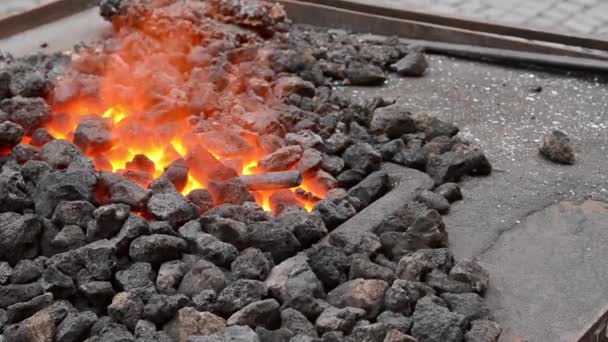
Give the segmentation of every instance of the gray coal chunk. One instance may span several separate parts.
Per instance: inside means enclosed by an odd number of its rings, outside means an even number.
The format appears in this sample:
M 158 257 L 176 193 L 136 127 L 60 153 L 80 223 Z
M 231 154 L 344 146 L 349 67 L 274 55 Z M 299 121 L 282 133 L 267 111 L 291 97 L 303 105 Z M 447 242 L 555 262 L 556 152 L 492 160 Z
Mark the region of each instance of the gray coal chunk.
M 8 120 L 18 124 L 24 129 L 26 134 L 28 134 L 47 123 L 50 118 L 50 108 L 43 98 L 25 98 L 17 95 L 16 97 L 5 99 L 0 102 L 0 109 L 8 114 Z
M 464 199 L 460 188 L 458 184 L 454 183 L 445 183 L 434 190 L 435 193 L 442 196 L 451 203 Z
M 381 323 L 375 323 L 373 324 L 358 324 L 353 330 L 353 331 L 350 337 L 357 341 L 371 341 L 369 342 L 379 341 L 377 342 L 383 341 L 388 332 L 389 328 L 385 324 Z
M 205 231 L 222 241 L 229 243 L 240 249 L 246 248 L 247 242 L 247 225 L 234 219 L 211 216 L 211 217 L 205 216 L 201 218 L 201 223 Z
M 269 252 L 276 263 L 283 261 L 296 253 L 301 249 L 301 244 L 290 230 L 273 222 L 259 222 L 248 225 L 248 235 L 249 246 L 254 246 L 265 252 Z
M 278 224 L 281 226 L 286 228 L 292 232 L 304 248 L 311 246 L 314 243 L 320 240 L 328 234 L 328 231 L 321 217 L 318 213 L 308 213 L 302 210 L 284 210 L 278 218 Z
M 437 193 L 425 190 L 416 195 L 415 200 L 424 204 L 429 208 L 435 210 L 441 214 L 447 214 L 450 208 L 450 205 L 447 199 Z
M 43 292 L 42 286 L 36 282 L 37 283 L 23 284 L 15 284 L 0 286 L 0 307 L 5 309 L 10 306 L 19 303 L 28 301 L 37 296 L 41 295 Z
M 330 244 L 343 250 L 348 255 L 357 254 L 361 254 L 369 256 L 378 252 L 382 246 L 378 236 L 370 232 L 363 231 L 353 232 L 346 232 L 337 230 L 329 234 L 329 242 Z
M 322 283 L 317 277 L 308 263 L 307 255 L 299 254 L 286 260 L 274 267 L 265 282 L 272 296 L 281 302 L 286 303 L 296 298 L 306 296 L 323 298 L 325 294 Z
M 214 207 L 213 197 L 209 191 L 204 189 L 194 189 L 186 196 L 188 200 L 198 207 L 199 211 L 201 215 L 205 213 Z
M 89 301 L 90 305 L 100 312 L 105 312 L 106 308 L 111 302 L 115 294 L 112 284 L 108 281 L 91 281 L 80 284 L 78 287 L 78 291 Z
M 264 157 L 259 161 L 258 166 L 263 170 L 267 172 L 288 170 L 287 169 L 299 160 L 302 154 L 303 150 L 300 146 L 296 145 L 292 145 L 294 146 L 289 146 L 279 149 L 272 153 Z
M 113 17 L 122 14 L 125 9 L 126 9 L 128 1 L 122 0 L 99 0 L 99 4 L 100 14 L 105 20 L 111 21 Z
M 187 184 L 188 179 L 189 167 L 183 159 L 178 159 L 170 164 L 164 171 L 163 176 L 165 177 L 173 183 L 175 187 L 178 191 L 182 191 Z
M 350 85 L 369 86 L 376 86 L 384 84 L 386 80 L 386 76 L 380 67 L 376 66 L 372 64 L 357 62 L 354 61 L 349 63 L 346 69 L 345 73 Z
M 252 248 L 247 248 L 241 252 L 237 258 L 231 263 L 231 270 L 237 279 L 244 279 L 265 280 L 274 265 L 272 261 L 268 256 L 258 249 Z
M 55 299 L 64 299 L 71 298 L 76 292 L 73 280 L 71 278 L 64 274 L 54 266 L 50 265 L 44 271 L 42 279 L 42 285 L 44 290 L 53 294 Z
M 354 279 L 340 285 L 327 294 L 327 302 L 332 305 L 339 308 L 354 307 L 362 309 L 366 311 L 366 317 L 373 320 L 381 311 L 384 301 L 384 295 L 389 286 L 385 281 L 377 279 L 366 280 L 364 279 Z
M 427 163 L 427 172 L 438 186 L 447 182 L 457 182 L 462 176 L 467 175 L 475 176 L 480 175 L 489 175 L 492 171 L 492 167 L 490 163 L 483 152 L 480 147 L 469 144 L 456 144 L 451 151 L 444 153 L 439 156 L 434 155 L 430 157 Z
M 141 210 L 145 209 L 151 194 L 150 190 L 145 189 L 135 182 L 127 178 L 120 175 L 105 171 L 99 171 L 99 187 L 105 190 L 109 197 L 109 202 L 114 203 L 123 203 L 128 205 L 135 210 Z
M 569 137 L 561 131 L 556 130 L 544 136 L 543 143 L 540 149 L 540 153 L 549 160 L 561 164 L 574 164 L 576 158 L 575 153 L 575 149 Z
M 473 292 L 473 288 L 470 284 L 456 280 L 450 277 L 445 273 L 441 271 L 435 269 L 428 273 L 425 279 L 425 283 L 434 289 L 439 293 L 445 293 L 445 292 L 458 294 L 463 293 Z
M 14 284 L 21 284 L 33 282 L 41 276 L 41 265 L 31 260 L 23 259 L 18 262 L 14 267 L 11 274 L 10 278 L 10 282 Z
M 413 323 L 410 317 L 407 317 L 400 313 L 396 312 L 388 311 L 383 311 L 377 318 L 377 322 L 382 323 L 388 327 L 389 329 L 396 330 L 404 334 L 410 331 L 412 323 Z M 401 342 L 414 342 L 412 341 L 404 340 L 406 341 Z M 398 340 L 392 342 L 398 342 Z
M 258 327 L 263 327 L 271 329 L 275 329 L 280 326 L 280 304 L 274 299 L 267 299 L 254 302 L 244 307 L 230 316 L 226 322 L 226 324 L 230 326 L 234 325 L 249 326 L 253 328 Z
M 185 307 L 191 305 L 190 299 L 186 296 L 181 294 L 171 295 L 162 295 L 154 294 L 147 302 L 143 310 L 143 318 L 158 325 L 165 323 L 175 316 L 176 312 Z
M 189 297 L 193 297 L 205 290 L 212 290 L 219 294 L 223 290 L 227 283 L 226 278 L 222 270 L 209 261 L 201 260 L 192 265 L 191 269 L 186 273 L 179 286 L 178 291 L 179 293 L 184 294 Z
M 47 143 L 55 139 L 51 134 L 46 128 L 39 128 L 33 131 L 30 143 L 33 146 L 37 147 L 41 147 L 45 145 Z
M 309 264 L 318 278 L 323 282 L 325 289 L 331 290 L 348 280 L 348 274 L 350 263 L 350 258 L 339 248 L 331 246 L 321 246 L 314 248 L 308 253 L 309 259 Z
M 427 295 L 434 295 L 435 291 L 430 287 L 424 283 L 399 279 L 397 279 L 392 284 L 390 288 L 385 292 L 384 305 L 385 309 L 405 315 L 410 316 L 413 312 L 417 301 L 421 298 Z
M 313 324 L 303 314 L 296 310 L 291 308 L 287 308 L 281 311 L 281 316 L 282 328 L 286 328 L 295 334 L 301 334 L 313 337 L 317 337 L 317 333 L 315 328 Z
M 15 146 L 19 144 L 24 135 L 24 129 L 19 125 L 15 123 L 8 121 L 0 123 L 0 147 L 6 147 L 10 148 Z
M 120 256 L 128 255 L 130 245 L 133 240 L 141 236 L 149 233 L 154 234 L 150 228 L 146 220 L 142 217 L 134 213 L 130 213 L 120 229 L 118 233 L 110 240 L 116 245 L 117 253 Z M 173 232 L 172 228 L 169 225 L 169 229 Z
M 446 248 L 435 248 L 433 249 L 420 249 L 415 252 L 405 256 L 399 261 L 396 271 L 399 278 L 401 279 L 415 281 L 422 281 L 429 272 L 436 269 L 440 270 L 444 272 L 449 272 L 454 265 L 454 257 L 450 251 Z
M 30 160 L 38 159 L 40 150 L 33 146 L 26 144 L 20 143 L 13 147 L 9 155 L 10 158 L 14 160 L 19 164 L 22 164 Z
M 248 326 L 233 325 L 226 328 L 225 331 L 205 336 L 193 336 L 188 338 L 187 342 L 222 342 L 226 341 L 235 342 L 260 342 L 260 340 L 257 333 Z
M 75 145 L 63 139 L 58 139 L 49 142 L 42 147 L 40 153 L 41 159 L 56 169 L 62 169 L 67 168 L 70 164 L 76 160 L 84 157 L 83 152 Z
M 90 202 L 94 200 L 95 196 L 95 187 L 97 180 L 93 170 L 87 169 L 68 170 L 66 171 L 56 171 L 48 173 L 42 177 L 38 183 L 34 192 L 34 199 L 36 212 L 43 217 L 51 217 L 57 206 L 63 201 L 77 201 L 81 200 Z
M 355 186 L 348 191 L 349 196 L 359 199 L 362 207 L 366 207 L 386 193 L 389 189 L 389 179 L 388 174 L 384 171 L 377 171 L 372 173 Z
M 12 305 L 7 308 L 7 323 L 10 324 L 14 323 L 19 322 L 31 316 L 37 312 L 45 308 L 50 305 L 53 301 L 53 295 L 50 293 L 46 293 L 39 296 L 35 297 L 30 300 L 26 302 L 17 303 Z
M 358 143 L 347 148 L 345 152 L 343 153 L 342 158 L 347 166 L 352 169 L 359 169 L 368 172 L 376 171 L 380 168 L 382 160 L 382 154 L 368 143 Z
M 56 224 L 64 226 L 73 225 L 77 225 L 85 229 L 89 221 L 93 219 L 93 214 L 95 207 L 89 201 L 63 201 L 56 207 L 51 220 Z
M 379 265 L 363 257 L 355 257 L 352 263 L 350 268 L 349 279 L 355 279 L 359 278 L 366 279 L 380 279 L 386 281 L 389 285 L 394 281 L 396 277 L 394 271 L 389 268 Z
M 307 97 L 311 98 L 315 96 L 316 89 L 313 83 L 306 81 L 299 77 L 295 76 L 284 76 L 286 77 L 281 77 L 275 82 L 273 90 L 277 97 L 283 98 L 287 97 L 292 94 L 296 94 L 303 97 Z
M 252 303 L 261 300 L 267 296 L 268 289 L 264 283 L 256 280 L 240 279 L 231 283 L 221 291 L 217 298 L 216 304 L 218 312 L 224 316 L 228 316 L 233 314 L 239 310 Z
M 132 330 L 135 326 L 138 320 L 142 318 L 144 304 L 140 298 L 130 292 L 121 292 L 116 294 L 108 308 L 108 315 L 115 321 L 123 324 L 127 327 Z
M 84 340 L 88 337 L 91 328 L 98 318 L 96 314 L 90 311 L 83 311 L 85 312 L 69 313 L 63 321 L 59 325 L 57 328 L 56 339 L 57 342 L 76 342 Z
M 314 148 L 320 148 L 323 144 L 323 138 L 308 128 L 295 133 L 287 133 L 285 137 L 285 143 L 288 145 L 299 145 L 304 150 Z
M 320 201 L 316 204 L 313 211 L 319 213 L 323 221 L 328 229 L 333 229 L 350 218 L 356 215 L 357 211 L 350 201 L 345 197 L 341 198 L 327 198 Z
M 236 177 L 226 182 L 209 181 L 208 189 L 214 201 L 214 205 L 231 204 L 240 205 L 246 202 L 255 202 L 255 198 L 245 183 Z
M 453 124 L 441 120 L 427 112 L 421 112 L 416 114 L 415 118 L 417 130 L 424 133 L 427 141 L 429 141 L 437 137 L 441 136 L 452 137 L 459 133 L 459 128 Z
M 157 291 L 154 287 L 152 266 L 148 263 L 142 262 L 135 262 L 126 269 L 117 272 L 115 276 L 119 286 L 124 291 L 131 292 L 146 300 Z
M 439 305 L 435 299 L 442 300 L 431 295 L 420 299 L 416 305 L 415 311 L 412 317 L 413 321 L 413 325 L 411 331 L 411 335 L 422 342 L 459 342 L 463 340 L 463 330 L 466 326 L 466 322 L 463 316 L 456 313 L 450 312 L 448 308 L 444 305 Z
M 129 255 L 132 260 L 150 263 L 156 265 L 160 264 L 166 261 L 175 260 L 181 258 L 181 253 L 187 249 L 187 244 L 185 240 L 174 236 L 157 234 L 139 237 L 130 244 Z
M 379 108 L 374 111 L 370 127 L 373 132 L 380 134 L 386 134 L 388 137 L 393 139 L 398 138 L 405 134 L 416 132 L 417 127 L 412 113 L 401 105 L 396 104 L 385 107 Z
M 112 140 L 111 125 L 108 120 L 97 116 L 90 116 L 80 121 L 74 134 L 74 144 L 78 146 L 85 154 L 96 154 L 104 152 L 108 150 L 112 147 Z
M 352 139 L 347 135 L 341 132 L 335 132 L 327 139 L 325 141 L 323 148 L 327 153 L 336 155 L 341 153 L 352 144 Z
M 474 291 L 478 293 L 483 294 L 488 287 L 489 283 L 489 274 L 477 261 L 469 259 L 465 259 L 458 262 L 449 272 L 451 278 L 470 284 Z
M 199 213 L 197 208 L 181 194 L 174 192 L 176 193 L 168 193 L 154 194 L 148 202 L 147 207 L 148 212 L 155 218 L 160 220 L 167 221 L 175 227 L 178 227 L 182 224 L 198 217 Z
M 34 259 L 38 254 L 38 249 L 43 229 L 42 220 L 37 216 L 30 214 L 22 215 L 10 212 L 0 213 L 0 253 L 1 259 L 7 261 L 14 266 L 19 261 L 23 259 Z
M 179 260 L 175 260 L 173 261 L 169 261 L 161 264 L 158 273 L 156 280 L 156 287 L 160 293 L 171 294 L 175 293 L 177 288 L 186 272 L 187 271 L 185 263 Z
M 351 332 L 357 321 L 366 316 L 366 311 L 362 309 L 353 307 L 337 308 L 330 306 L 324 310 L 316 320 L 315 324 L 317 331 L 321 334 L 334 331 L 340 331 L 347 334 Z
M 476 320 L 471 322 L 471 326 L 470 330 L 466 332 L 465 337 L 465 342 L 480 342 L 497 341 L 501 334 L 502 330 L 500 326 L 496 323 L 492 321 L 488 320 Z
M 423 75 L 428 67 L 428 63 L 426 57 L 424 53 L 420 51 L 410 51 L 407 55 L 394 64 L 390 66 L 391 70 L 392 70 L 401 76 L 419 77 Z
M 22 213 L 25 209 L 33 207 L 33 202 L 29 195 L 28 187 L 26 182 L 28 173 L 28 169 L 20 168 L 16 165 L 12 163 L 6 163 L 2 168 L 0 175 L 0 212 L 15 212 Z
M 467 293 L 457 294 L 445 293 L 440 296 L 448 305 L 451 311 L 463 315 L 468 323 L 474 320 L 482 319 L 486 319 L 490 317 L 490 310 L 485 303 L 482 297 L 475 293 Z
M 78 279 L 83 276 L 87 280 L 97 280 L 102 281 L 109 280 L 112 276 L 117 262 L 115 245 L 108 240 L 99 240 L 74 250 L 54 255 L 48 261 L 64 274 L 74 279 Z
M 94 219 L 88 222 L 86 233 L 86 238 L 89 243 L 97 240 L 110 238 L 117 234 L 128 217 L 132 209 L 128 205 L 122 204 L 111 204 L 109 205 L 102 206 L 94 210 L 93 215 Z

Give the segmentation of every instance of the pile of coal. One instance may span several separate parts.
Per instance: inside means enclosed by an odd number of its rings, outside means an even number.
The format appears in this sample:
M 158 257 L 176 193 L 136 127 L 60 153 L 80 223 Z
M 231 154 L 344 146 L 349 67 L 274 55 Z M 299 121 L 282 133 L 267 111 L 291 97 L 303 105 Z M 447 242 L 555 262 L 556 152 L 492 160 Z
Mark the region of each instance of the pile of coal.
M 346 97 L 333 90 L 333 83 L 380 85 L 392 69 L 406 76 L 406 66 L 421 72 L 420 52 L 392 40 L 363 47 L 348 33 L 308 31 L 298 27 L 281 28 L 276 17 L 259 16 L 271 8 L 254 1 L 212 1 L 212 15 L 225 22 L 240 24 L 267 36 L 268 32 L 289 29 L 290 39 L 278 34 L 266 42 L 275 48 L 269 56 L 275 74 L 260 90 L 280 93 L 283 104 L 276 121 L 240 123 L 245 126 L 268 125 L 267 152 L 258 166 L 269 172 L 291 170 L 314 175 L 328 193 L 308 214 L 293 199 L 312 197 L 304 191 L 277 192 L 271 199 L 274 214 L 262 210 L 245 184 L 229 172 L 213 186 L 182 194 L 184 172 L 193 166 L 188 160 L 175 161 L 162 177 L 144 186 L 132 175 L 97 170 L 85 150 L 103 145 L 103 124 L 91 120 L 74 142 L 55 138 L 44 128 L 52 113 L 45 100 L 56 76 L 67 71 L 70 59 L 63 55 L 27 57 L 19 60 L 4 55 L 0 62 L 0 147 L 10 152 L 0 159 L 0 342 L 73 341 L 173 341 L 177 342 L 246 341 L 327 342 L 331 341 L 426 342 L 495 341 L 501 333 L 482 297 L 489 283 L 488 274 L 473 260 L 456 261 L 447 248 L 448 237 L 441 214 L 448 212 L 450 203 L 463 197 L 456 183 L 461 177 L 489 174 L 492 167 L 479 147 L 458 137 L 458 128 L 426 113 L 412 113 L 402 106 L 380 98 L 361 100 Z M 437 186 L 433 191 L 422 192 L 372 232 L 347 235 L 334 230 L 391 189 L 388 175 L 379 167 L 386 161 L 427 172 Z M 109 17 L 130 12 L 120 1 L 102 1 L 103 14 Z M 144 171 L 148 163 L 143 156 L 132 162 Z M 242 47 L 235 45 L 220 53 L 225 57 Z M 201 130 L 205 120 L 193 120 Z M 23 136 L 32 137 L 28 145 L 22 142 Z M 225 58 L 230 67 L 240 63 Z

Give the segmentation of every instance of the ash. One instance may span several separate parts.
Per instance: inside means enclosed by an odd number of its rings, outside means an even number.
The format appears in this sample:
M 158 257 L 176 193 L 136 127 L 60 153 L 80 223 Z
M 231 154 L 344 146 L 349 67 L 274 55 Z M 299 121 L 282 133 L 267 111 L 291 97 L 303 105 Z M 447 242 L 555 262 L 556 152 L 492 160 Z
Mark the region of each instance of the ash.
M 481 298 L 488 285 L 488 274 L 473 260 L 456 261 L 447 248 L 448 238 L 442 215 L 462 196 L 457 183 L 462 176 L 488 175 L 493 170 L 480 147 L 458 136 L 459 128 L 427 113 L 414 113 L 390 99 L 380 97 L 365 101 L 340 95 L 335 86 L 381 86 L 391 72 L 410 77 L 423 77 L 427 63 L 423 51 L 393 39 L 366 44 L 345 32 L 316 30 L 289 26 L 279 5 L 252 1 L 101 1 L 101 14 L 114 23 L 116 34 L 98 45 L 79 48 L 70 54 L 36 55 L 18 59 L 2 54 L 0 61 L 0 253 L 0 341 L 190 341 L 418 341 L 422 342 L 495 341 L 501 331 Z M 434 191 L 421 191 L 372 233 L 330 233 L 392 189 L 389 174 L 381 167 L 384 162 L 418 170 L 435 184 Z M 187 151 L 163 151 L 166 161 L 138 152 L 116 168 L 117 149 L 140 147 L 155 139 L 168 144 L 180 137 Z M 249 157 L 255 157 L 254 173 L 265 176 L 241 178 Z M 114 105 L 117 100 L 129 110 L 99 112 L 104 101 Z M 250 185 L 254 179 L 270 180 L 277 171 L 281 181 Z M 84 101 L 89 105 L 87 114 L 72 110 Z M 192 177 L 206 188 L 188 189 Z M 309 186 L 291 188 L 303 179 Z M 189 32 L 186 38 L 174 35 L 178 32 Z M 273 189 L 264 195 L 256 189 Z

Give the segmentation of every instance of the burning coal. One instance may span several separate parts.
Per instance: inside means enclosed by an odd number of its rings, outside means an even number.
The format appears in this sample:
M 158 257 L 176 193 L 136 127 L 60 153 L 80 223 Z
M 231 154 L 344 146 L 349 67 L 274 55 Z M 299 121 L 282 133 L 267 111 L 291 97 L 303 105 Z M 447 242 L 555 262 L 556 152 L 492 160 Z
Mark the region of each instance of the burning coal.
M 46 127 L 55 138 L 72 141 L 94 160 L 97 169 L 119 173 L 147 188 L 155 179 L 167 178 L 185 195 L 198 188 L 208 188 L 217 204 L 224 202 L 221 193 L 226 184 L 239 183 L 253 191 L 256 201 L 269 211 L 271 198 L 280 189 L 291 188 L 291 202 L 311 210 L 316 200 L 324 196 L 329 187 L 317 181 L 317 176 L 299 163 L 302 152 L 297 146 L 285 147 L 286 130 L 279 120 L 279 114 L 284 107 L 282 98 L 289 94 L 291 83 L 279 81 L 268 60 L 272 49 L 267 38 L 280 28 L 285 16 L 280 6 L 263 3 L 236 2 L 225 7 L 221 1 L 169 1 L 141 0 L 114 8 L 119 14 L 112 17 L 113 34 L 94 47 L 82 47 L 72 57 L 71 70 L 59 78 L 49 99 L 52 109 L 51 118 Z

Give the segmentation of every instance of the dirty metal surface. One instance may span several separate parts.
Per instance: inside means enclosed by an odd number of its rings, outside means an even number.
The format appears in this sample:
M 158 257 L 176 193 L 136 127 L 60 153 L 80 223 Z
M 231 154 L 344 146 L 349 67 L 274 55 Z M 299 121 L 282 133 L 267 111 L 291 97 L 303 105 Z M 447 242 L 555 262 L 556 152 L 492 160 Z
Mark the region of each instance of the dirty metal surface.
M 361 96 L 386 96 L 395 98 L 415 111 L 430 111 L 460 127 L 464 136 L 479 143 L 496 169 L 490 177 L 465 179 L 462 183 L 464 200 L 454 204 L 445 219 L 450 239 L 450 248 L 458 258 L 478 257 L 491 272 L 491 287 L 488 293 L 488 300 L 499 321 L 506 330 L 502 341 L 515 341 L 514 335 L 531 342 L 558 341 L 576 341 L 596 323 L 601 327 L 608 302 L 608 267 L 605 262 L 608 256 L 608 217 L 594 219 L 597 227 L 591 229 L 584 225 L 590 218 L 573 211 L 554 220 L 525 221 L 536 213 L 550 212 L 564 200 L 575 201 L 590 199 L 608 204 L 608 82 L 595 75 L 579 76 L 511 68 L 438 56 L 430 56 L 428 75 L 421 78 L 390 78 L 384 88 L 340 88 L 345 92 Z M 565 130 L 577 146 L 577 163 L 571 167 L 550 163 L 539 156 L 538 151 L 543 135 L 553 129 Z M 543 231 L 546 238 L 529 239 L 515 238 L 505 240 L 504 236 L 535 236 L 534 230 Z M 584 262 L 572 253 L 559 253 L 559 251 L 575 251 L 583 248 Z M 511 284 L 522 284 L 523 293 L 509 291 Z M 550 227 L 562 225 L 562 233 Z M 583 262 L 585 267 L 572 269 Z M 567 236 L 573 230 L 578 236 Z M 585 247 L 585 241 L 593 244 Z M 522 306 L 522 296 L 526 305 Z

